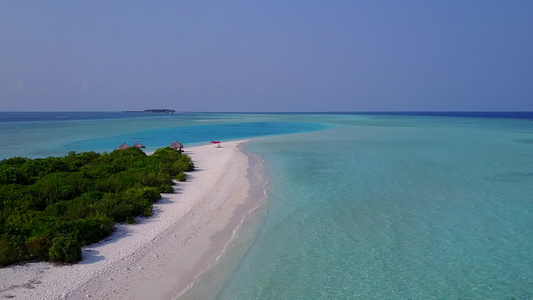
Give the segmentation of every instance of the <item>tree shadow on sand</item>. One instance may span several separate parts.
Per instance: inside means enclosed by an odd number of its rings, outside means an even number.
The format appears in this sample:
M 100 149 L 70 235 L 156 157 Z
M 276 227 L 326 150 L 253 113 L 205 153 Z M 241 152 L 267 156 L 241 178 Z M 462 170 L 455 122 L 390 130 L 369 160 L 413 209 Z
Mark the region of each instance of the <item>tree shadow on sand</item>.
M 157 221 L 167 205 L 177 202 L 172 196 L 177 194 L 180 195 L 183 189 L 178 182 L 174 187 L 174 193 L 165 193 L 161 194 L 162 197 L 153 205 L 152 212 L 152 216 L 148 217 L 136 217 L 136 224 L 116 223 L 113 232 L 109 236 L 95 244 L 88 245 L 82 248 L 82 260 L 77 263 L 78 264 L 86 265 L 100 262 L 106 258 L 100 252 L 98 248 L 111 244 L 119 242 L 122 239 L 126 237 L 132 236 L 133 227 L 141 224 L 145 224 Z M 193 178 L 189 174 L 189 178 Z

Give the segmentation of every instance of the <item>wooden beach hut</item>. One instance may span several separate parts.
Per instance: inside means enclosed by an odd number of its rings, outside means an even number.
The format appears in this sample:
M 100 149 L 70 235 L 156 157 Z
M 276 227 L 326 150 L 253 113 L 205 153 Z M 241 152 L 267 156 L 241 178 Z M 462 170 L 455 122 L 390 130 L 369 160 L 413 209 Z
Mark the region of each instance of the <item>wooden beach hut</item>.
M 181 153 L 183 146 L 183 144 L 182 144 L 177 141 L 176 141 L 172 143 L 171 143 L 169 147 L 170 149 L 174 149 L 180 151 Z
M 130 147 L 131 146 L 127 145 L 125 142 L 120 146 L 119 145 L 118 150 L 126 149 Z
M 138 149 L 145 148 L 145 146 L 138 142 L 131 147 L 133 147 L 140 148 Z

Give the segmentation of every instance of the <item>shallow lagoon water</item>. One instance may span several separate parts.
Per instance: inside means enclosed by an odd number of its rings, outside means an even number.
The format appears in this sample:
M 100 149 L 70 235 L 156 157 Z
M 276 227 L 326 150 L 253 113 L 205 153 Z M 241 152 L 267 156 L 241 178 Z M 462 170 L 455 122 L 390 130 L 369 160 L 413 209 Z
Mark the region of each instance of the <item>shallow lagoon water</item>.
M 533 144 L 528 142 L 533 134 L 533 122 L 525 120 L 388 116 L 334 116 L 323 118 L 334 127 L 321 131 L 263 139 L 249 145 L 247 149 L 264 157 L 270 178 L 268 213 L 255 241 L 215 298 L 226 299 L 531 299 L 533 294 Z
M 177 140 L 187 147 L 203 144 L 212 140 L 233 140 L 264 136 L 310 131 L 323 129 L 324 125 L 312 121 L 296 122 L 289 117 L 274 115 L 216 114 L 186 113 L 174 114 L 138 114 L 116 113 L 0 113 L 0 137 L 4 145 L 0 154 L 0 159 L 18 156 L 34 158 L 53 156 L 63 156 L 72 151 L 80 152 L 85 151 L 110 152 L 125 142 L 130 145 L 140 142 L 146 146 L 146 151 L 154 151 L 159 148 L 164 147 Z

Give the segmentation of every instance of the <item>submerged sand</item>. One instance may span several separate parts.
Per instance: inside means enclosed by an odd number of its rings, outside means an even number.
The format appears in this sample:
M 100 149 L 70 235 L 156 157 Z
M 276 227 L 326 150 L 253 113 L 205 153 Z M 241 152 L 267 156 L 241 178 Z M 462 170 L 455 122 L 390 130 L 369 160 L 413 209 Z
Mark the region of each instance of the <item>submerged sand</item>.
M 163 194 L 163 198 L 154 205 L 152 217 L 139 219 L 139 223 L 132 225 L 118 224 L 114 233 L 104 241 L 83 248 L 83 261 L 74 265 L 60 266 L 42 262 L 11 266 L 0 270 L 0 299 L 170 299 L 187 290 L 192 284 L 197 276 L 209 267 L 221 253 L 231 238 L 235 225 L 230 223 L 237 207 L 242 206 L 246 199 L 250 184 L 247 174 L 249 163 L 248 157 L 238 149 L 246 141 L 224 142 L 221 148 L 210 145 L 186 149 L 186 154 L 190 155 L 196 167 L 195 171 L 188 174 L 188 182 L 177 184 L 175 194 Z

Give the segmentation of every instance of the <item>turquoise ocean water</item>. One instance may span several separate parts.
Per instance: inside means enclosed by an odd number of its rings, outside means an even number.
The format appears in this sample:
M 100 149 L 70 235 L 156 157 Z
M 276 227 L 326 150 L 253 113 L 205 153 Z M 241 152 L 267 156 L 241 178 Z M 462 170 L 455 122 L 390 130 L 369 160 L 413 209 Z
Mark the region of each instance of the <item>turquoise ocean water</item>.
M 160 116 L 149 115 L 122 117 L 21 121 L 16 122 L 0 115 L 1 158 L 17 155 L 30 156 L 64 155 L 71 150 L 82 151 L 87 150 L 108 151 L 124 142 L 131 143 L 140 142 L 155 149 L 177 139 L 186 146 L 206 143 L 213 139 L 224 140 L 265 136 L 245 146 L 245 150 L 258 155 L 264 160 L 269 182 L 267 191 L 268 201 L 254 235 L 240 252 L 238 259 L 231 260 L 231 252 L 227 256 L 230 263 L 213 268 L 213 274 L 224 275 L 217 288 L 209 288 L 211 277 L 207 276 L 194 287 L 195 292 L 213 299 L 533 299 L 533 120 L 529 118 L 496 118 L 408 115 L 298 114 L 179 114 Z

